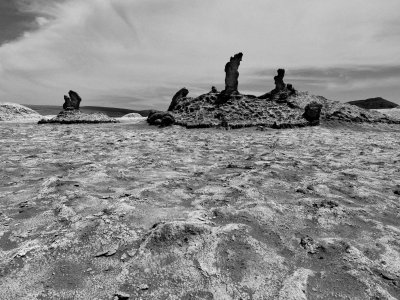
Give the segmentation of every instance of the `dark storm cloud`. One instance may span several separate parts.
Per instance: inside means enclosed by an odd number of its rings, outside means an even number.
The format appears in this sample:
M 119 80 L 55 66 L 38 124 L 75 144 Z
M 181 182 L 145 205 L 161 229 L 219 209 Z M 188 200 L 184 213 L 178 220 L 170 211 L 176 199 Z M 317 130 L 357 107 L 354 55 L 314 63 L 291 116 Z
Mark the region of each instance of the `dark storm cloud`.
M 37 26 L 35 21 L 36 15 L 30 12 L 21 11 L 19 2 L 15 0 L 0 0 L 0 44 L 10 41 L 22 36 L 25 31 L 34 29 Z

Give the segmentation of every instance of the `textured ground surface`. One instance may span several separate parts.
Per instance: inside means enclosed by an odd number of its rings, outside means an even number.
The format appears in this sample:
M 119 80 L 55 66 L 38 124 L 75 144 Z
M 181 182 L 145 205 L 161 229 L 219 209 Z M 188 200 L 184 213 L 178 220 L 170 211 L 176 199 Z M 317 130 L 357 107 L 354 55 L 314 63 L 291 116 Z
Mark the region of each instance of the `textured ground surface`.
M 0 124 L 0 299 L 233 299 L 400 299 L 400 125 L 354 125 L 310 127 L 298 129 L 257 131 L 253 128 L 229 131 L 212 129 L 188 130 L 178 126 L 160 129 L 145 125 L 120 123 L 95 125 L 66 125 Z

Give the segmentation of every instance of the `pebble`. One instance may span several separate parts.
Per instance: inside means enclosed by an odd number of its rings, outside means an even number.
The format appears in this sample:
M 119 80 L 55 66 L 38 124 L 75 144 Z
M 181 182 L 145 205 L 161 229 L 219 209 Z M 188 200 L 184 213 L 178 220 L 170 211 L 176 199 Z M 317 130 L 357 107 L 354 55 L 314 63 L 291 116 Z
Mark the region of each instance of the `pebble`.
M 148 290 L 149 288 L 150 287 L 146 284 L 141 284 L 137 287 L 141 290 Z
M 117 300 L 123 300 L 130 299 L 130 295 L 126 293 L 120 292 L 118 292 L 114 294 L 114 298 L 112 299 Z

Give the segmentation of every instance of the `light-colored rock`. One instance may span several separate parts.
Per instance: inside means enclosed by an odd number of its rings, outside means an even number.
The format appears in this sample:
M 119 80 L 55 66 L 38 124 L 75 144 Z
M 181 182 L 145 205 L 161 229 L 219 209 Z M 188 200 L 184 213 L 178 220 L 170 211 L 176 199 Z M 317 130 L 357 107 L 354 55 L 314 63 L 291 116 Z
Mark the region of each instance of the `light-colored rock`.
M 144 118 L 143 116 L 138 113 L 131 113 L 127 114 L 121 117 L 122 118 L 133 118 L 131 119 L 140 118 Z
M 13 103 L 0 103 L 0 121 L 16 121 L 33 120 L 37 120 L 41 118 L 42 117 L 40 114 L 33 110 L 29 108 L 19 104 Z

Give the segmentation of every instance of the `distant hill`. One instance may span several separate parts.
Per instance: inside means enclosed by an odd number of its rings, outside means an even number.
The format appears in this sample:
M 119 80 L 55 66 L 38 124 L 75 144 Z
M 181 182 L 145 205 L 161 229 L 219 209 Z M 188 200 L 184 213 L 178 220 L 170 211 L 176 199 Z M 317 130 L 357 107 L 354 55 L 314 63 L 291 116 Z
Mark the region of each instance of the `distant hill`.
M 390 101 L 384 99 L 380 97 L 376 97 L 374 98 L 370 98 L 363 100 L 358 100 L 346 102 L 348 103 L 366 109 L 388 109 L 398 107 L 399 105 Z
M 92 113 L 101 112 L 105 114 L 110 117 L 121 117 L 127 114 L 132 113 L 138 113 L 143 116 L 147 116 L 151 110 L 135 110 L 119 108 L 109 107 L 86 106 L 83 106 L 79 109 L 84 113 Z M 24 106 L 26 106 L 36 111 L 42 115 L 56 115 L 63 110 L 61 106 L 49 105 L 31 105 L 29 104 Z

